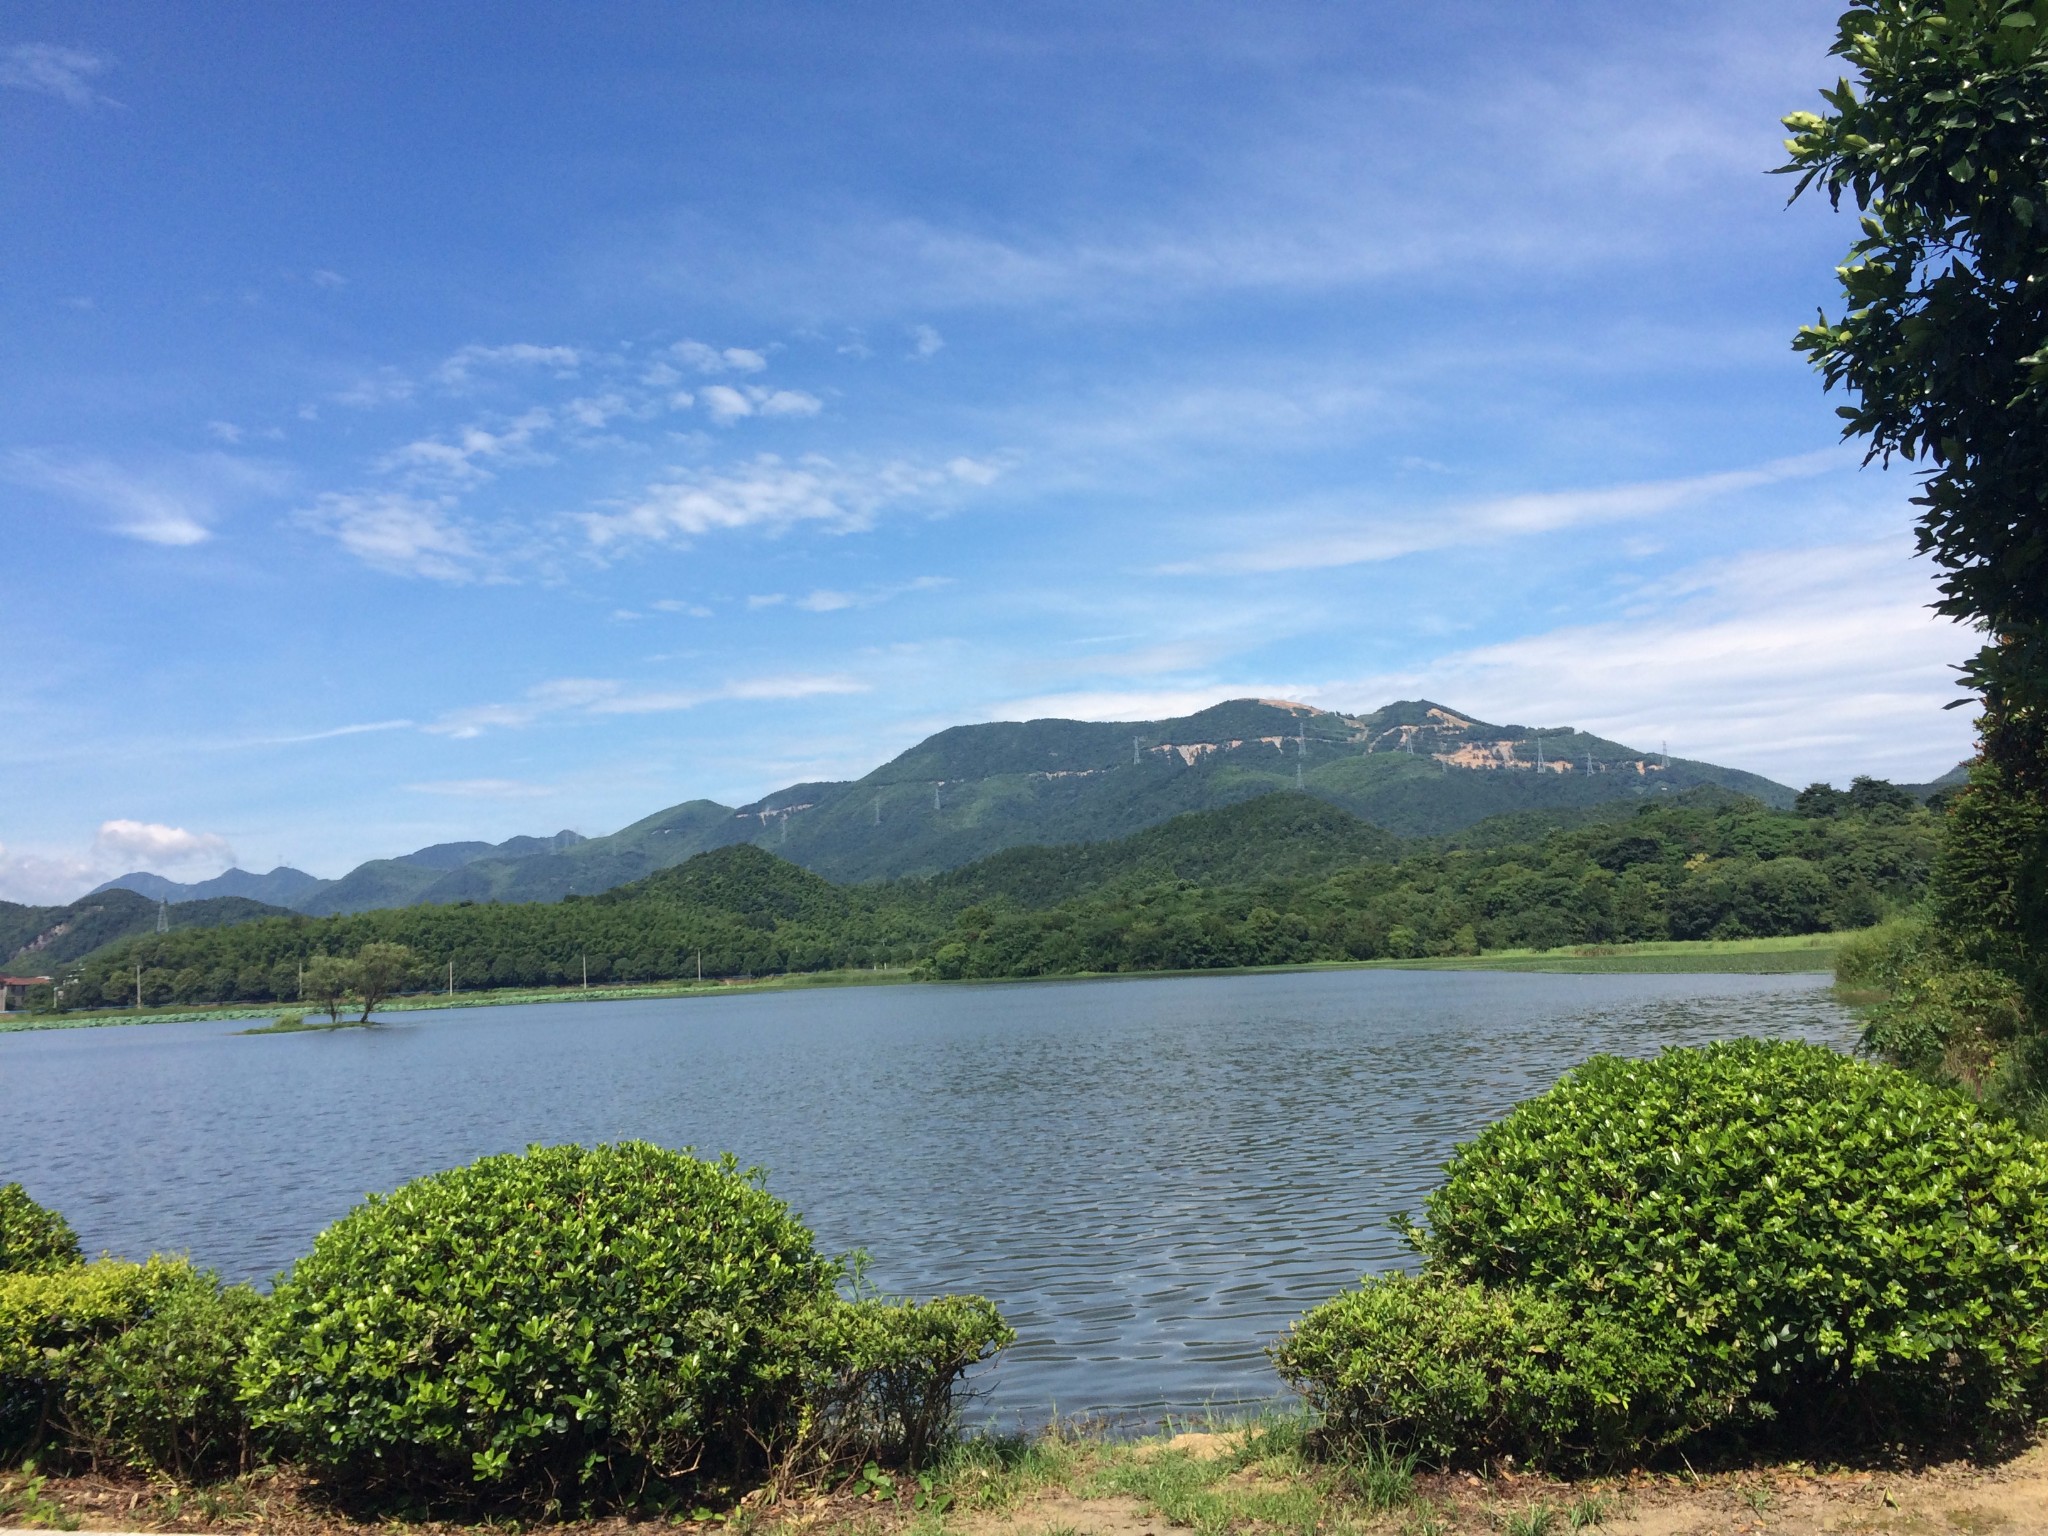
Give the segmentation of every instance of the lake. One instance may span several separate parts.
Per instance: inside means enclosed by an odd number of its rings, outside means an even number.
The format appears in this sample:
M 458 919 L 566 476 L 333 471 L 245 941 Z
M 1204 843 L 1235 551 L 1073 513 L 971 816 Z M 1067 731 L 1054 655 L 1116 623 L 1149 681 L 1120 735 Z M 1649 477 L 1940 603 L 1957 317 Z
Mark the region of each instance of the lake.
M 268 1280 L 366 1192 L 530 1142 L 644 1139 L 757 1163 L 832 1251 L 866 1247 L 876 1282 L 894 1292 L 978 1291 L 997 1299 L 1021 1337 L 989 1376 L 978 1412 L 1007 1422 L 1086 1412 L 1135 1422 L 1279 1392 L 1263 1347 L 1298 1314 L 1368 1272 L 1403 1260 L 1388 1214 L 1417 1208 L 1453 1146 L 1593 1052 L 1636 1054 L 1748 1033 L 1852 1044 L 1856 1029 L 1819 976 L 1587 976 L 1355 971 L 975 986 L 901 986 L 405 1013 L 378 1030 L 244 1038 L 245 1020 L 0 1035 L 0 1173 L 70 1218 L 89 1252 L 183 1251 L 230 1277 Z

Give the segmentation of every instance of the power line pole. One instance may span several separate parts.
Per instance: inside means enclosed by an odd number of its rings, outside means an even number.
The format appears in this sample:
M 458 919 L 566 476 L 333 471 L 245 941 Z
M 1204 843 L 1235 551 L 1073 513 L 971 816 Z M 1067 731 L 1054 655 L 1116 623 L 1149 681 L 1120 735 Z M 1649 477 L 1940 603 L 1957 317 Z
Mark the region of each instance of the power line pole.
M 135 981 L 135 1005 L 138 1010 L 143 1007 L 143 1002 L 141 976 L 141 966 L 137 964 L 134 971 Z
M 1132 739 L 1132 752 L 1133 750 L 1132 762 L 1133 766 L 1138 766 L 1140 762 L 1140 740 L 1135 735 Z
M 454 989 L 454 968 L 452 958 L 447 963 L 446 995 L 452 999 Z
M 582 970 L 582 988 L 587 991 L 589 986 L 588 977 L 587 953 L 581 956 Z

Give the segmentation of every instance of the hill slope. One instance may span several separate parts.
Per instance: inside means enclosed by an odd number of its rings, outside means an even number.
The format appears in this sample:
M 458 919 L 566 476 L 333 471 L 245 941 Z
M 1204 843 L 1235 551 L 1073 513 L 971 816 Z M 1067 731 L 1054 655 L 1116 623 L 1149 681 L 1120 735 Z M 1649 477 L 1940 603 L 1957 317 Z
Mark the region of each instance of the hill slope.
M 162 908 L 159 902 L 127 889 L 101 890 L 64 906 L 30 906 L 0 901 L 0 965 L 13 974 L 45 973 L 116 942 L 155 931 Z M 261 917 L 288 915 L 286 909 L 232 896 L 171 904 L 165 914 L 171 930 L 221 927 Z
M 425 903 L 552 901 L 609 890 L 721 846 L 752 842 L 837 883 L 939 874 L 1018 846 L 1098 843 L 1136 833 L 1189 812 L 1210 811 L 1294 788 L 1380 828 L 1407 836 L 1440 835 L 1512 813 L 1558 814 L 1656 798 L 1703 785 L 1718 785 L 1785 808 L 1792 790 L 1741 770 L 1647 753 L 1570 728 L 1490 724 L 1426 700 L 1400 701 L 1365 715 L 1345 715 L 1285 701 L 1238 699 L 1175 719 L 1134 722 L 1031 721 L 976 724 L 941 731 L 855 781 L 799 783 L 739 808 L 693 799 L 604 836 L 444 844 L 395 859 L 373 861 L 284 901 L 295 910 L 322 915 Z M 190 890 L 150 875 L 120 881 L 175 897 Z

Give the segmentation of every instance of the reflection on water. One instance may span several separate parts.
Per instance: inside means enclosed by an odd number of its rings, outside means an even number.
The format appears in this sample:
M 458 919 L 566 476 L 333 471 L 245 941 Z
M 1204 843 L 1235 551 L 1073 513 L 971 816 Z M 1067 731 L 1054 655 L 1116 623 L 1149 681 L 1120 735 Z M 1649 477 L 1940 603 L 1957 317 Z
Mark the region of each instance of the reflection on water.
M 1003 1416 L 1098 1410 L 1141 1416 L 1275 1393 L 1263 1346 L 1295 1316 L 1367 1271 L 1401 1260 L 1386 1217 L 1418 1205 L 1453 1145 L 1596 1050 L 1637 1054 L 1743 1033 L 1850 1042 L 1854 1029 L 1817 977 L 1582 976 L 1351 970 L 1347 972 L 970 987 L 899 987 L 415 1013 L 380 1030 L 243 1038 L 226 1022 L 0 1036 L 0 1172 L 69 1216 L 90 1251 L 182 1250 L 234 1277 L 271 1277 L 366 1191 L 527 1143 L 645 1138 L 758 1163 L 832 1250 L 866 1246 L 878 1284 L 905 1293 L 976 1290 L 997 1298 L 1021 1337 L 990 1379 L 988 1405 Z

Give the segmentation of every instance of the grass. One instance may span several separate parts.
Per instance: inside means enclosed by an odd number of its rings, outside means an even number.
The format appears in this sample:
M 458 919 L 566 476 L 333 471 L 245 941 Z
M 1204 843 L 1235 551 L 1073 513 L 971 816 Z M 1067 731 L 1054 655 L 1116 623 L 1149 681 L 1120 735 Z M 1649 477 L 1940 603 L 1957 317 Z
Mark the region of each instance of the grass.
M 1273 1410 L 1242 1420 L 1205 1420 L 1203 1429 L 1136 1440 L 1108 1439 L 1056 1424 L 1039 1436 L 976 1436 L 958 1443 L 934 1472 L 932 1509 L 915 1525 L 916 1536 L 943 1536 L 965 1524 L 980 1525 L 1045 1495 L 1060 1494 L 1086 1501 L 1130 1499 L 1167 1524 L 1210 1536 L 1236 1531 L 1347 1532 L 1404 1512 L 1427 1514 L 1416 1505 L 1414 1462 L 1371 1448 L 1356 1456 L 1325 1460 L 1311 1453 L 1309 1416 L 1302 1412 Z
M 289 1012 L 277 1017 L 271 1024 L 239 1031 L 242 1035 L 258 1035 L 318 1032 L 376 1027 L 376 1020 L 346 1019 L 308 1022 L 301 1013 Z
M 1364 962 L 1375 968 L 1478 970 L 1577 973 L 1745 973 L 1760 974 L 1825 973 L 1833 970 L 1836 953 L 1849 935 L 1840 932 L 1807 935 L 1729 940 L 1665 941 L 1618 945 L 1589 945 L 1547 950 L 1507 950 L 1467 956 Z

